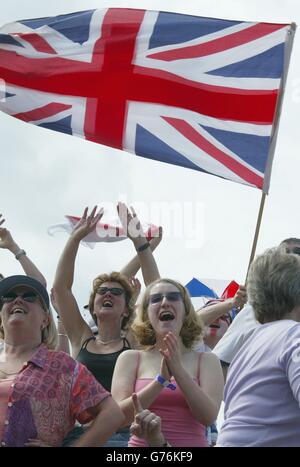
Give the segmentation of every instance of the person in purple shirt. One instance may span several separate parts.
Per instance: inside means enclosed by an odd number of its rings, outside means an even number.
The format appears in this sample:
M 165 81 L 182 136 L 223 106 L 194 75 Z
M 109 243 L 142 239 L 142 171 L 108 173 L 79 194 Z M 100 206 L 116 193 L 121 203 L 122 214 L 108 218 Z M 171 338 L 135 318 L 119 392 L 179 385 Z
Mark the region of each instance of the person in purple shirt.
M 219 434 L 217 446 L 224 447 L 300 447 L 300 280 L 300 256 L 287 251 L 285 245 L 269 250 L 264 254 L 257 257 L 250 267 L 247 283 L 248 296 L 257 320 L 261 324 L 245 342 L 233 360 L 230 366 L 224 394 L 224 421 Z

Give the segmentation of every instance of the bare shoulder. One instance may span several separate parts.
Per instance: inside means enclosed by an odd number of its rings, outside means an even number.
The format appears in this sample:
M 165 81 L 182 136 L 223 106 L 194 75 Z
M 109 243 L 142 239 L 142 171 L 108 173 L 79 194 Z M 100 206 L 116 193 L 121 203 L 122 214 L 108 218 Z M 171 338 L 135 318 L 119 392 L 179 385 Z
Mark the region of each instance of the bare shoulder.
M 200 366 L 200 375 L 202 375 L 202 380 L 204 381 L 211 382 L 217 385 L 222 388 L 223 388 L 224 379 L 221 365 L 220 361 L 216 355 L 211 352 L 204 352 L 201 357 Z
M 219 359 L 214 353 L 210 352 L 203 352 L 201 356 L 201 365 L 208 367 L 214 366 L 220 366 L 220 362 Z
M 137 360 L 138 360 L 140 355 L 140 351 L 135 349 L 128 349 L 120 354 L 117 361 L 119 365 L 122 364 L 130 365 L 132 364 L 136 364 Z

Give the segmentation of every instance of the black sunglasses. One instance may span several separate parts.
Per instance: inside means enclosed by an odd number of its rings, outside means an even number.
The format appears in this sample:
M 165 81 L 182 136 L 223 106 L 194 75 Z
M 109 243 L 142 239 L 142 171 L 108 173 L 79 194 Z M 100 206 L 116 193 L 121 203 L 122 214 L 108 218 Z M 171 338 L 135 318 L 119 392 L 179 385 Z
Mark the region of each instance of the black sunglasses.
M 28 292 L 25 292 L 21 294 L 17 294 L 12 292 L 5 294 L 1 297 L 1 302 L 4 303 L 10 303 L 14 301 L 15 299 L 19 297 L 23 300 L 27 302 L 32 303 L 36 301 L 40 298 L 39 295 L 32 291 Z
M 182 298 L 181 292 L 173 291 L 175 292 L 168 292 L 164 294 L 160 293 L 153 294 L 149 296 L 149 303 L 153 304 L 158 303 L 162 301 L 164 297 L 169 301 L 171 302 L 175 302 L 181 300 Z
M 111 292 L 113 295 L 118 296 L 122 295 L 124 292 L 124 290 L 120 288 L 114 287 L 110 288 L 106 287 L 99 287 L 96 291 L 96 293 L 100 295 L 104 295 L 108 292 Z

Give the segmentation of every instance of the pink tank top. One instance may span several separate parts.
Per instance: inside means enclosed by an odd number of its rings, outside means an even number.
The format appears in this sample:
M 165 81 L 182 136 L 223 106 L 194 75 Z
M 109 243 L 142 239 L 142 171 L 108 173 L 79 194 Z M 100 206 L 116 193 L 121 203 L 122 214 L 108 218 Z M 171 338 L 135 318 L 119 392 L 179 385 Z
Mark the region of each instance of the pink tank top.
M 162 431 L 167 441 L 174 447 L 208 447 L 208 443 L 206 437 L 206 427 L 195 419 L 191 411 L 179 386 L 176 384 L 176 390 L 173 391 L 165 387 L 156 399 L 148 409 L 161 417 Z M 147 447 L 148 445 L 144 440 L 132 435 L 127 446 L 132 447 Z M 153 378 L 141 378 L 136 380 L 135 388 L 135 392 L 139 391 L 149 384 Z M 199 384 L 199 363 L 198 368 L 198 377 L 195 381 Z

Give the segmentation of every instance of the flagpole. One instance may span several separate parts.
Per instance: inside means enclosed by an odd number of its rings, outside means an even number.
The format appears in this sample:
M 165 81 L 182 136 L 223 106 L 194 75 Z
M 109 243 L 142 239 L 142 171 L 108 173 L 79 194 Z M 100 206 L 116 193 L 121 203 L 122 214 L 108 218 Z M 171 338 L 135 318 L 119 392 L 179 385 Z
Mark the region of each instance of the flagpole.
M 262 193 L 262 194 L 259 211 L 256 226 L 254 238 L 248 266 L 247 271 L 246 278 L 246 282 L 247 280 L 248 274 L 250 266 L 254 258 L 256 250 L 259 233 L 261 224 L 265 201 L 267 193 L 263 192 Z
M 287 39 L 285 43 L 285 47 L 284 72 L 281 81 L 279 96 L 277 101 L 275 113 L 275 117 L 268 158 L 264 176 L 264 181 L 262 194 L 254 238 L 245 281 L 246 282 L 247 280 L 249 269 L 255 255 L 258 238 L 263 212 L 266 196 L 269 189 L 270 177 L 274 154 L 279 124 L 279 120 L 280 116 L 287 75 L 295 32 L 296 30 L 296 24 L 291 22 L 290 27 Z

